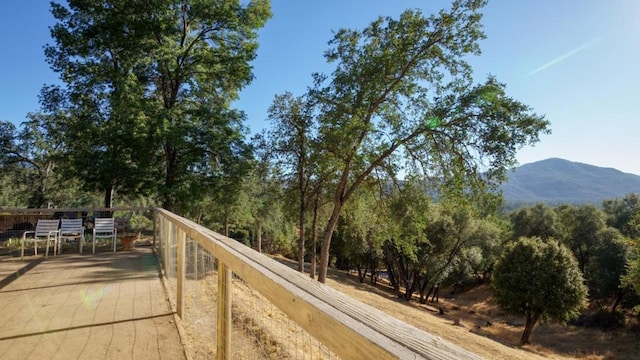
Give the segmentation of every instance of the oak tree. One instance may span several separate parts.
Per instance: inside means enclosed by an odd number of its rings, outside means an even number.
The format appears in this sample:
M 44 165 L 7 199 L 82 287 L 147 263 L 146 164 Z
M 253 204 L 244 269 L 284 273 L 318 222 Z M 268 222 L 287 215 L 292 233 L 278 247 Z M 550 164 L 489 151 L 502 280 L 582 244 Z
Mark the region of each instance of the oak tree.
M 252 80 L 250 61 L 256 57 L 258 31 L 270 16 L 269 0 L 242 2 L 235 0 L 212 1 L 202 0 L 71 0 L 65 5 L 52 1 L 52 14 L 58 22 L 50 29 L 54 43 L 46 46 L 45 52 L 52 69 L 60 74 L 63 85 L 58 88 L 45 88 L 43 110 L 59 122 L 71 174 L 79 175 L 89 186 L 100 187 L 105 191 L 105 205 L 109 206 L 114 190 L 125 192 L 149 192 L 157 196 L 164 207 L 173 210 L 185 210 L 190 200 L 204 196 L 230 178 L 238 179 L 235 171 L 227 176 L 226 165 L 245 161 L 250 149 L 244 142 L 244 114 L 230 107 L 239 91 Z
M 490 76 L 485 82 L 474 85 L 471 66 L 464 59 L 480 53 L 478 41 L 483 39 L 480 9 L 486 4 L 485 0 L 455 0 L 449 9 L 427 17 L 418 10 L 407 10 L 397 18 L 379 18 L 361 31 L 342 29 L 336 32 L 325 54 L 327 61 L 335 66 L 331 75 L 314 74 L 314 83 L 307 95 L 317 107 L 319 154 L 331 171 L 332 211 L 323 235 L 319 281 L 325 282 L 332 235 L 346 202 L 375 169 L 381 168 L 392 174 L 400 171 L 400 158 L 406 159 L 433 179 L 443 191 L 458 194 L 483 193 L 487 187 L 504 178 L 505 170 L 515 164 L 515 153 L 521 146 L 537 142 L 539 133 L 547 131 L 548 122 L 541 116 L 534 114 L 528 106 L 506 95 L 505 86 Z
M 587 293 L 583 278 L 576 261 L 568 248 L 552 239 L 544 241 L 539 238 L 528 238 L 524 237 L 507 245 L 494 267 L 492 282 L 494 289 L 494 297 L 499 305 L 510 314 L 525 316 L 526 321 L 521 340 L 522 345 L 529 343 L 532 329 L 539 320 L 564 322 L 576 316 L 579 310 L 584 304 Z

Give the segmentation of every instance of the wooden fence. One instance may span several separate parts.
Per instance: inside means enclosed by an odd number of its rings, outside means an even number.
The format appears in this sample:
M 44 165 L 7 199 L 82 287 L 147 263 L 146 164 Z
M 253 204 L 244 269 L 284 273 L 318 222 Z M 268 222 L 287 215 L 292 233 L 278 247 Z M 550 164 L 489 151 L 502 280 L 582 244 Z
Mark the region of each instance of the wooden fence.
M 307 332 L 340 358 L 349 359 L 478 359 L 478 357 L 433 335 L 416 328 L 315 281 L 284 265 L 237 242 L 163 209 L 155 209 L 156 240 L 161 254 L 161 262 L 165 270 L 175 265 L 175 288 L 169 290 L 175 295 L 176 311 L 181 318 L 185 312 L 185 287 L 187 267 L 186 242 L 188 238 L 213 256 L 217 262 L 217 337 L 210 340 L 215 343 L 217 359 L 231 359 L 233 340 L 231 335 L 232 313 L 231 289 L 233 276 L 239 276 L 243 282 L 262 295 Z

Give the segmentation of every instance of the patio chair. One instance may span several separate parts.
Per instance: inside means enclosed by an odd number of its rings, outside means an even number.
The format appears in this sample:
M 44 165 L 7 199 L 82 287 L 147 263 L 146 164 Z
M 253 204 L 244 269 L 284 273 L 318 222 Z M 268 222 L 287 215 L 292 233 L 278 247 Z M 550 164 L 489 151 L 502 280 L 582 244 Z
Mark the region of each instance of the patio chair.
M 102 238 L 113 238 L 113 250 L 115 253 L 116 249 L 117 228 L 115 227 L 114 218 L 112 217 L 110 218 L 94 218 L 93 239 L 92 237 L 93 244 L 93 252 L 95 255 L 95 246 L 97 239 Z
M 21 244 L 21 259 L 23 259 L 24 253 L 24 247 L 26 242 L 34 243 L 34 254 L 37 255 L 38 242 L 46 242 L 46 249 L 45 258 L 47 258 L 50 244 L 52 241 L 54 245 L 53 250 L 54 257 L 56 254 L 56 250 L 58 239 L 59 231 L 58 229 L 60 221 L 59 219 L 54 220 L 46 219 L 38 219 L 36 227 L 34 231 L 27 231 L 23 233 Z M 26 235 L 33 235 L 33 237 L 29 237 Z
M 120 231 L 126 233 L 129 228 L 129 221 L 133 215 L 133 211 L 129 211 L 124 217 L 115 217 L 114 222 L 115 220 L 115 227 Z
M 58 240 L 58 254 L 61 254 L 62 246 L 63 241 L 67 240 L 78 239 L 79 243 L 79 250 L 82 254 L 82 248 L 84 240 L 84 232 L 83 221 L 80 217 L 80 219 L 62 219 L 61 222 L 59 235 Z

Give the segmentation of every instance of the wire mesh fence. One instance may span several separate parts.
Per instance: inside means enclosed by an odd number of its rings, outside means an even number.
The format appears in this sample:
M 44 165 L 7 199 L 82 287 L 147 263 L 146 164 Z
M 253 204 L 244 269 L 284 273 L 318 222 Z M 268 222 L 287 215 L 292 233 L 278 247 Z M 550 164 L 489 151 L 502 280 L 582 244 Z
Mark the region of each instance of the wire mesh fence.
M 217 356 L 220 342 L 229 344 L 229 359 L 339 359 L 336 356 L 246 282 L 237 273 L 221 271 L 222 264 L 217 258 L 190 236 L 185 235 L 183 300 L 181 322 L 186 336 L 185 343 L 187 351 L 191 359 L 210 359 Z M 181 286 L 178 282 L 178 243 L 181 233 L 168 219 L 160 217 L 157 228 L 160 252 L 165 264 L 164 272 L 167 279 L 169 289 L 177 289 Z M 230 292 L 230 321 L 228 333 L 218 331 L 225 319 L 220 317 L 220 302 L 226 292 Z M 177 291 L 169 290 L 171 302 L 177 305 L 179 301 Z M 221 276 L 229 276 L 229 282 L 220 281 Z
M 334 359 L 342 358 L 347 359 L 478 359 L 478 357 L 435 336 L 420 330 L 374 308 L 350 298 L 305 276 L 286 266 L 237 242 L 163 209 L 156 209 L 156 240 L 168 285 L 170 296 L 183 325 L 187 353 L 193 359 Z
M 233 309 L 232 313 L 234 328 L 243 334 L 245 339 L 249 339 L 251 343 L 240 348 L 248 347 L 254 344 L 259 349 L 260 359 L 335 359 L 339 358 L 271 303 L 267 299 L 252 288 L 238 276 L 234 276 L 233 287 Z M 243 353 L 239 353 L 237 358 L 248 359 Z

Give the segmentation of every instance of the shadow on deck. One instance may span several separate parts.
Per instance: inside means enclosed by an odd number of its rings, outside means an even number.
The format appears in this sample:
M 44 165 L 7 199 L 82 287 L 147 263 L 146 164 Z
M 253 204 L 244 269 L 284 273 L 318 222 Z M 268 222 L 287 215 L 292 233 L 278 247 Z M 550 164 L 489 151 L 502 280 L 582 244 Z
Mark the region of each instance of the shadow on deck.
M 0 257 L 0 306 L 3 315 L 0 319 L 0 359 L 187 359 L 159 273 L 157 258 L 150 247 L 141 247 L 132 251 L 112 253 L 108 252 L 78 254 L 74 253 L 51 256 L 45 260 L 42 255 L 25 257 L 25 262 L 13 257 Z

